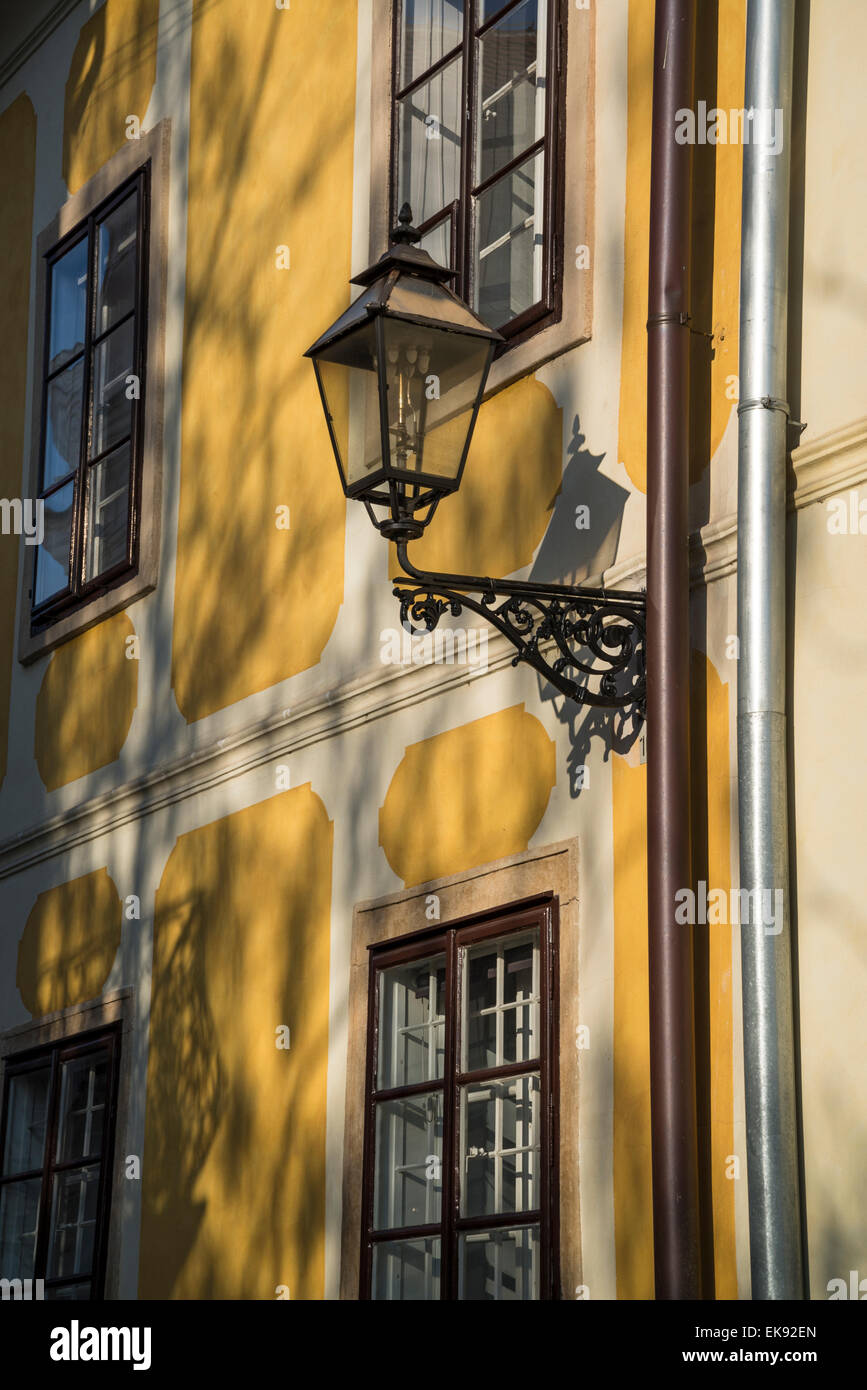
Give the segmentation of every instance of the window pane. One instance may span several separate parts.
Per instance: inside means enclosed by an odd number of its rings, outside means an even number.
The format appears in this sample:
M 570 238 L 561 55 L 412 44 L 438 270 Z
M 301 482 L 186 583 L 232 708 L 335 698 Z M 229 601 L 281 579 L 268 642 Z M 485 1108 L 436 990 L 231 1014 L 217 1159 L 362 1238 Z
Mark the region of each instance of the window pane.
M 44 515 L 45 535 L 42 545 L 37 549 L 34 591 L 34 604 L 38 605 L 53 595 L 64 591 L 68 587 L 70 534 L 74 488 L 74 483 L 70 482 L 44 500 Z
M 376 1124 L 376 1154 L 374 1227 L 380 1230 L 439 1222 L 441 1211 L 442 1179 L 442 1093 L 429 1092 L 401 1100 L 380 1103 L 377 1107 Z
M 89 1280 L 45 1289 L 45 1301 L 89 1300 L 91 1286 Z
M 466 1008 L 464 1035 L 464 1070 L 471 1071 L 497 1065 L 498 1061 L 496 1040 L 498 991 L 497 986 L 498 960 L 498 946 L 494 943 L 467 950 L 464 977 Z
M 100 1168 L 99 1163 L 58 1173 L 54 1179 L 48 1271 L 49 1277 L 66 1277 L 81 1273 L 88 1274 L 91 1270 L 93 1255 Z
M 537 933 L 520 943 L 503 949 L 503 1061 L 507 1063 L 531 1060 L 539 1055 L 539 974 L 540 964 Z
M 476 155 L 476 182 L 481 183 L 545 135 L 546 48 L 547 44 L 546 28 L 547 4 L 542 4 L 540 25 L 539 0 L 526 0 L 479 39 L 480 105 Z
M 500 10 L 504 9 L 509 0 L 481 0 L 480 7 L 480 15 L 479 24 L 482 25 L 491 20 Z
M 83 348 L 85 335 L 88 239 L 85 237 L 55 262 L 51 268 L 50 342 L 48 370 L 53 372 Z
M 544 155 L 539 152 L 491 186 L 477 200 L 474 261 L 475 307 L 480 316 L 495 328 L 502 325 L 540 301 L 542 297 Z
M 412 210 L 414 224 L 419 225 L 433 216 L 459 197 L 460 187 L 462 95 L 462 59 L 457 58 L 429 81 L 398 103 L 397 125 L 398 139 L 398 207 L 408 200 Z
M 89 580 L 123 561 L 127 554 L 130 470 L 130 445 L 126 444 L 90 468 L 88 480 L 88 531 L 85 579 Z
M 535 1060 L 539 1054 L 539 1033 L 540 963 L 538 930 L 505 937 L 467 949 L 464 958 L 463 1070 L 472 1071 L 519 1061 Z
M 108 1058 L 104 1053 L 75 1059 L 63 1064 L 62 1069 L 58 1163 L 101 1153 L 105 1109 L 108 1068 Z
M 37 1228 L 42 1178 L 33 1178 L 24 1181 L 7 1184 L 0 1189 L 0 1277 L 11 1278 L 33 1278 Z
M 484 1232 L 473 1232 L 459 1237 L 459 1298 L 463 1300 L 538 1300 L 539 1294 L 539 1227 L 532 1226 Z
M 439 266 L 451 266 L 451 250 L 452 234 L 451 219 L 447 218 L 424 234 L 418 244 L 419 249 L 426 251 Z
M 84 361 L 80 359 L 49 382 L 47 392 L 45 452 L 43 467 L 43 488 L 48 488 L 56 481 L 78 468 L 81 440 Z
M 473 1216 L 528 1211 L 538 1206 L 537 1173 L 537 1155 L 540 1151 L 539 1107 L 540 1083 L 538 1075 L 528 1075 L 464 1087 L 461 1096 L 462 1215 Z
M 50 1070 L 45 1066 L 11 1077 L 8 1089 L 6 1136 L 2 1172 L 7 1175 L 35 1170 L 41 1166 L 44 1147 L 46 1110 Z
M 129 397 L 127 379 L 133 371 L 134 331 L 134 319 L 129 319 L 99 343 L 94 352 L 93 365 L 93 428 L 90 452 L 91 457 L 101 454 L 115 443 L 131 434 L 133 401 Z
M 134 307 L 135 299 L 138 199 L 135 191 L 100 224 L 98 232 L 98 279 L 96 291 L 96 336 L 104 332 Z
M 374 1300 L 406 1301 L 415 1300 L 438 1300 L 440 1296 L 441 1241 L 438 1236 L 425 1239 L 382 1243 L 374 1247 L 373 1260 L 372 1296 Z
M 399 87 L 403 88 L 461 43 L 463 35 L 464 0 L 405 0 L 401 7 L 401 54 Z
M 444 1073 L 445 1019 L 445 956 L 441 955 L 380 971 L 379 980 L 379 1056 L 377 1072 L 377 1089 L 387 1089 L 442 1078 Z

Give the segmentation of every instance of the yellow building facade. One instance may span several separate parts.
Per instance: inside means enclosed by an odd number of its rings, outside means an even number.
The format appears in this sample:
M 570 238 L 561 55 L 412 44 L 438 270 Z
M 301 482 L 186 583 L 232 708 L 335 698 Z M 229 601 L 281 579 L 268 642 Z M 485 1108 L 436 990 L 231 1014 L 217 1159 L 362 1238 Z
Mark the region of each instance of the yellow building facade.
M 87 0 L 39 2 L 3 25 L 0 56 L 0 494 L 18 500 L 50 495 L 38 480 L 47 394 L 53 385 L 51 257 L 87 227 L 100 246 L 102 209 L 146 169 L 147 297 L 135 299 L 141 440 L 137 569 L 89 589 L 39 619 L 40 559 L 8 507 L 0 543 L 0 1055 L 9 1089 L 18 1065 L 111 1034 L 111 1146 L 103 1150 L 96 1227 L 101 1260 L 82 1274 L 73 1257 L 49 1276 L 121 1299 L 349 1299 L 372 1293 L 362 1254 L 369 1134 L 368 949 L 554 902 L 559 920 L 548 1063 L 552 1101 L 550 1222 L 547 1297 L 653 1298 L 644 726 L 569 705 L 493 632 L 452 660 L 402 658 L 393 550 L 343 496 L 306 348 L 350 302 L 348 282 L 387 247 L 392 7 L 386 0 Z M 867 573 L 867 406 L 864 389 L 867 280 L 860 233 L 867 202 L 859 54 L 867 43 L 867 13 L 857 0 L 814 0 L 797 33 L 789 360 L 793 415 L 807 423 L 789 464 L 791 788 L 804 1197 L 812 1298 L 867 1261 L 867 1094 L 865 913 L 860 875 L 867 647 L 859 594 Z M 653 0 L 558 5 L 561 192 L 559 314 L 497 358 L 460 487 L 410 553 L 423 569 L 640 588 L 645 575 L 647 310 Z M 693 881 L 728 894 L 737 887 L 737 440 L 741 147 L 722 143 L 696 148 L 695 285 L 690 486 Z M 739 927 L 695 927 L 699 1150 L 705 1291 L 718 1299 L 750 1298 Z M 721 0 L 700 17 L 696 93 L 712 107 L 742 106 L 746 0 Z M 38 1213 L 20 1217 L 16 1239 L 55 1249 Z

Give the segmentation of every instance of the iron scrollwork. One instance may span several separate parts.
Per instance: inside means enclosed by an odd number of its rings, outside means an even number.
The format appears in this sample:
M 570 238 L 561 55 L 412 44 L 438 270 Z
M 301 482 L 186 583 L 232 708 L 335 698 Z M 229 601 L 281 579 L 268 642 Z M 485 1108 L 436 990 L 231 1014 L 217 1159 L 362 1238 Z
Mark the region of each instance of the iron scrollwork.
M 465 608 L 479 615 L 504 635 L 517 651 L 512 663 L 526 662 L 563 694 L 581 705 L 622 708 L 633 705 L 642 718 L 645 711 L 645 662 L 646 598 L 644 593 L 506 581 L 470 576 L 427 573 L 415 569 L 406 556 L 406 542 L 398 543 L 398 556 L 405 573 L 394 578 L 394 594 L 400 601 L 400 622 L 411 630 L 432 632 L 447 611 L 457 619 Z

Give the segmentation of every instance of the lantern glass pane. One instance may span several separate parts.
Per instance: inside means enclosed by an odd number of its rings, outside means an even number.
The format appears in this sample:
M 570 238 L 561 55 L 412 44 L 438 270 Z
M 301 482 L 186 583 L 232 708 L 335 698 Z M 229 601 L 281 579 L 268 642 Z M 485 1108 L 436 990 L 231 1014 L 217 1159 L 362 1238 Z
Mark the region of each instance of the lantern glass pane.
M 475 405 L 491 350 L 488 340 L 387 318 L 384 324 L 385 361 L 391 470 L 395 475 L 420 474 L 452 481 L 457 479 Z
M 315 355 L 345 485 L 347 489 L 382 470 L 382 452 L 375 324 L 371 321 Z

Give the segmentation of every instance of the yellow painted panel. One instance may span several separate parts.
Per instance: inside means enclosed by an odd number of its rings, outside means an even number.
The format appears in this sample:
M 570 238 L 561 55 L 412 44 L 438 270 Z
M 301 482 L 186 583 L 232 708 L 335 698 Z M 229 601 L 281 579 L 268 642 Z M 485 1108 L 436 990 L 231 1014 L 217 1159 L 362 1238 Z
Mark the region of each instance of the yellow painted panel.
M 141 1235 L 139 1296 L 148 1299 L 274 1299 L 278 1285 L 288 1286 L 292 1300 L 324 1297 L 325 1149 L 332 827 L 322 802 L 306 784 L 180 837 L 169 859 L 156 898 Z M 289 1050 L 277 1048 L 277 1028 L 289 1027 Z
M 414 564 L 430 570 L 503 576 L 529 565 L 545 533 L 562 480 L 563 458 L 562 412 L 548 388 L 530 376 L 490 398 L 480 410 L 460 489 L 441 503 L 431 527 L 422 540 L 414 543 L 410 554 Z M 396 559 L 392 549 L 390 575 L 396 572 Z
M 646 492 L 646 422 L 648 263 L 653 57 L 655 6 L 651 0 L 630 0 L 628 13 L 626 197 L 619 428 L 619 455 L 635 487 Z
M 356 6 L 353 0 L 333 4 L 263 5 L 254 20 L 249 7 L 224 0 L 196 0 L 192 44 L 189 187 L 180 504 L 173 644 L 173 686 L 181 713 L 191 722 L 317 664 L 333 629 L 343 596 L 345 506 L 311 365 L 301 354 L 349 303 L 356 64 Z M 277 529 L 277 507 L 289 507 L 289 529 Z
M 36 703 L 35 724 L 35 755 L 41 779 L 50 791 L 113 762 L 119 755 L 130 728 L 137 701 L 138 661 L 132 654 L 137 648 L 127 640 L 135 636 L 133 625 L 125 612 L 101 622 L 57 649 L 46 666 Z
M 19 498 L 22 491 L 29 300 L 36 138 L 36 116 L 29 97 L 22 93 L 0 116 L 0 260 L 4 269 L 0 282 L 0 497 Z M 18 537 L 0 534 L 0 783 L 5 775 L 9 724 L 9 702 L 14 649 L 18 567 Z
M 620 456 L 636 488 L 646 491 L 646 403 L 648 276 L 654 5 L 647 0 L 630 0 L 628 26 L 628 101 L 627 170 L 619 437 Z M 738 371 L 740 239 L 739 210 L 741 193 L 742 149 L 738 142 L 696 147 L 695 160 L 714 159 L 712 321 L 695 324 L 700 331 L 715 333 L 710 368 L 710 433 L 692 450 L 690 480 L 695 483 L 717 450 L 736 401 L 736 385 L 730 380 Z M 745 0 L 720 0 L 715 104 L 725 112 L 742 107 L 745 48 Z M 695 365 L 701 369 L 706 340 L 693 344 Z
M 122 903 L 107 869 L 103 868 L 40 893 L 28 917 L 18 949 L 17 986 L 25 1006 L 35 1018 L 99 996 L 113 964 L 121 938 Z
M 128 133 L 127 118 L 133 115 L 143 124 L 155 79 L 159 0 L 107 0 L 83 25 L 73 55 L 66 84 L 63 141 L 63 175 L 70 194 L 75 192 L 105 164 L 124 143 Z
M 651 1164 L 649 1005 L 646 821 L 646 766 L 629 766 L 624 759 L 615 755 L 612 760 L 612 791 L 614 862 L 614 1177 L 616 1280 L 617 1299 L 653 1299 L 654 1275 Z
M 709 1076 L 703 1079 L 710 1088 L 710 1181 L 712 1200 L 715 1295 L 718 1300 L 738 1298 L 735 1238 L 735 1180 L 726 1176 L 727 1160 L 734 1151 L 734 1123 L 732 1025 L 732 937 L 730 923 L 696 927 L 696 933 L 706 933 L 708 994 L 704 1009 L 697 1000 L 697 1014 L 707 1015 L 709 1040 Z M 692 653 L 691 687 L 693 703 L 690 728 L 693 732 L 693 837 L 706 836 L 706 846 L 695 845 L 697 879 L 704 878 L 709 891 L 722 889 L 730 903 L 731 873 L 730 815 L 732 790 L 729 754 L 729 690 L 703 652 Z
M 393 777 L 379 815 L 380 843 L 392 868 L 408 886 L 525 851 L 543 815 L 556 780 L 555 747 L 539 721 L 520 704 L 409 746 Z

